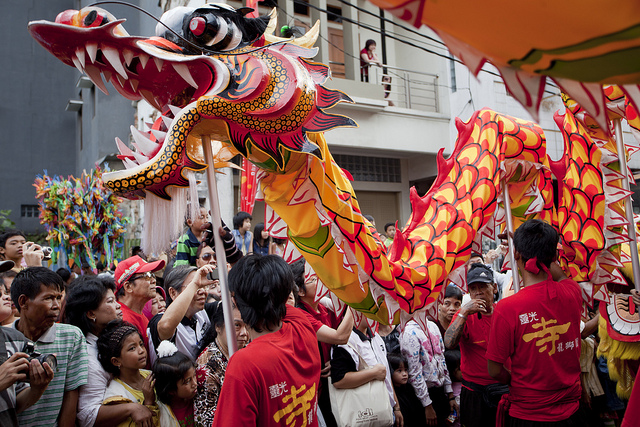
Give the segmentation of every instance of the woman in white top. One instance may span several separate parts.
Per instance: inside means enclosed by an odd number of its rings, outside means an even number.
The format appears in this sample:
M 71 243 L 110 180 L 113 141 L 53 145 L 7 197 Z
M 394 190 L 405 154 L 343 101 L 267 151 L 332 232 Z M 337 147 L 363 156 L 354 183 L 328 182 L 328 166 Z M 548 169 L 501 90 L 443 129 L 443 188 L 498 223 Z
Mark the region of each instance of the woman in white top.
M 77 280 L 68 292 L 65 301 L 63 317 L 66 323 L 76 326 L 81 329 L 86 338 L 87 350 L 89 355 L 88 372 L 88 382 L 79 389 L 77 420 L 80 426 L 113 426 L 129 418 L 141 423 L 146 422 L 151 422 L 152 414 L 150 410 L 144 406 L 136 403 L 116 406 L 103 406 L 102 404 L 111 375 L 104 370 L 98 359 L 97 344 L 98 337 L 108 323 L 113 320 L 122 318 L 122 313 L 114 295 L 115 285 L 113 278 L 91 276 L 84 276 Z

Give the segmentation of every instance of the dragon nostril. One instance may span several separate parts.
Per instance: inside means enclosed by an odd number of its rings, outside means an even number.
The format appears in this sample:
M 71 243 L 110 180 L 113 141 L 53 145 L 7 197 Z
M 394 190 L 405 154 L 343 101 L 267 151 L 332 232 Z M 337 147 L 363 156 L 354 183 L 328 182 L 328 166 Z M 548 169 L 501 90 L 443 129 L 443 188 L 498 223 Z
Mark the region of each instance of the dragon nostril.
M 196 36 L 200 36 L 204 33 L 206 26 L 206 21 L 204 18 L 200 17 L 195 17 L 191 19 L 189 26 L 190 31 Z

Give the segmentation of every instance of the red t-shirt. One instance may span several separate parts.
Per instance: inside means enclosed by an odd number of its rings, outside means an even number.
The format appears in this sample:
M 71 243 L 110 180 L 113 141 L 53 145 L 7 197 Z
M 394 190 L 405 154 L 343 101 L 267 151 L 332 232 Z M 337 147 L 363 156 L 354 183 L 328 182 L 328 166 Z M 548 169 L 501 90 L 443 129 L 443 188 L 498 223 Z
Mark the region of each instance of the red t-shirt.
M 213 422 L 213 427 L 240 426 L 280 426 L 285 425 L 308 426 L 317 426 L 317 393 L 320 374 L 320 357 L 315 334 L 305 314 L 298 309 L 287 306 L 287 312 L 280 330 L 256 338 L 245 348 L 238 351 L 230 358 Z
M 496 380 L 491 377 L 488 373 L 486 352 L 493 319 L 493 314 L 483 314 L 480 320 L 476 314 L 467 317 L 462 333 L 460 341 L 461 361 L 461 370 L 463 379 L 483 386 L 496 383 Z M 452 324 L 458 315 L 459 310 L 451 321 Z M 507 359 L 506 367 L 509 369 L 510 361 Z
M 302 310 L 308 317 L 314 330 L 317 332 L 321 326 L 325 325 L 336 330 L 340 323 L 334 312 L 330 311 L 324 306 L 321 304 L 318 305 L 318 312 L 314 311 L 309 305 L 302 301 L 299 303 L 305 307 Z M 321 342 L 320 344 L 322 349 L 322 360 L 326 362 L 330 360 L 331 344 Z
M 580 378 L 580 322 L 582 301 L 580 288 L 574 281 L 567 279 L 559 283 L 549 280 L 525 287 L 518 293 L 502 300 L 496 305 L 486 358 L 502 364 L 511 356 L 510 415 L 517 418 L 534 421 L 560 421 L 568 418 L 578 410 L 581 393 Z
M 142 314 L 137 313 L 133 311 L 123 303 L 119 301 L 119 302 L 123 316 L 123 320 L 132 324 L 138 329 L 143 339 L 146 348 L 149 349 L 148 344 L 147 329 L 149 321 L 147 317 Z

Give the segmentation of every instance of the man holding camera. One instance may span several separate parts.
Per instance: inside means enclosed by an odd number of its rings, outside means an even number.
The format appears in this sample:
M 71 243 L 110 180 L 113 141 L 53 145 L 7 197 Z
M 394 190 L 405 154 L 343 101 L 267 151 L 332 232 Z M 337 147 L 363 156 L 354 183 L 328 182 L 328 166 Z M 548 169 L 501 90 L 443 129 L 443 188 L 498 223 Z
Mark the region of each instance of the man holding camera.
M 37 403 L 18 415 L 19 426 L 75 426 L 76 412 L 79 387 L 87 383 L 88 358 L 83 334 L 76 326 L 55 323 L 59 316 L 63 285 L 61 277 L 54 272 L 44 267 L 29 267 L 19 272 L 12 284 L 11 295 L 13 301 L 20 313 L 20 318 L 11 325 L 34 344 L 34 349 L 43 355 L 54 354 L 57 359 L 57 367 L 53 378 Z
M 17 414 L 21 412 L 39 400 L 54 375 L 52 368 L 47 364 L 42 364 L 37 360 L 28 360 L 28 354 L 23 352 L 27 339 L 19 332 L 13 329 L 5 328 L 0 328 L 0 425 L 9 427 L 18 426 Z M 10 299 L 6 286 L 0 283 L 0 323 L 12 314 Z M 0 273 L 13 268 L 15 262 L 8 260 L 0 262 Z M 24 382 L 30 378 L 30 385 Z

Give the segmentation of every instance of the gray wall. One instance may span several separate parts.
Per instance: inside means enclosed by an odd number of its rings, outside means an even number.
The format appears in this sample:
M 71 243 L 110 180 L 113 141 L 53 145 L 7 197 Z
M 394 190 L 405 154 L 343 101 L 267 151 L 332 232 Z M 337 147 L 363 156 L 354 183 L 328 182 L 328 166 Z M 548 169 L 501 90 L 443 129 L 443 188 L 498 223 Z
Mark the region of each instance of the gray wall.
M 0 157 L 2 164 L 0 171 L 0 209 L 10 209 L 12 219 L 18 228 L 28 232 L 44 231 L 37 218 L 21 218 L 21 205 L 37 205 L 33 183 L 36 176 L 46 170 L 49 175 L 79 176 L 83 169 L 90 170 L 96 162 L 117 151 L 114 141 L 115 135 L 127 142 L 129 135 L 129 127 L 134 121 L 134 110 L 130 101 L 123 98 L 107 83 L 111 96 L 106 96 L 97 90 L 75 88 L 80 72 L 65 65 L 39 45 L 27 32 L 28 21 L 43 19 L 53 21 L 58 13 L 67 9 L 78 9 L 80 1 L 68 0 L 3 0 L 0 18 L 0 36 L 4 42 L 0 44 Z M 128 18 L 125 27 L 131 35 L 152 35 L 156 23 L 136 10 L 119 5 L 106 5 L 105 7 L 118 18 Z M 82 114 L 64 111 L 69 99 L 82 99 L 84 103 Z M 155 0 L 140 0 L 136 2 L 156 16 L 161 16 Z

